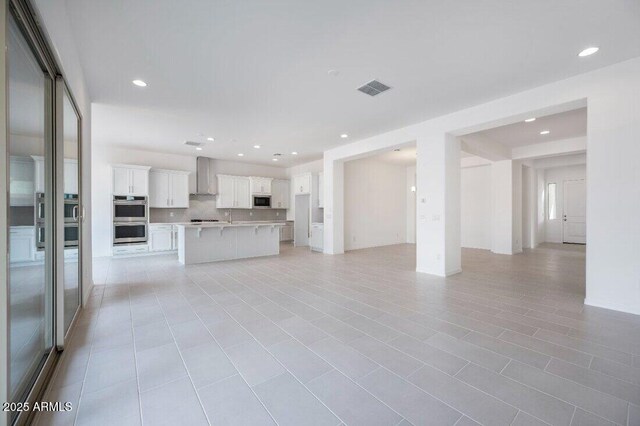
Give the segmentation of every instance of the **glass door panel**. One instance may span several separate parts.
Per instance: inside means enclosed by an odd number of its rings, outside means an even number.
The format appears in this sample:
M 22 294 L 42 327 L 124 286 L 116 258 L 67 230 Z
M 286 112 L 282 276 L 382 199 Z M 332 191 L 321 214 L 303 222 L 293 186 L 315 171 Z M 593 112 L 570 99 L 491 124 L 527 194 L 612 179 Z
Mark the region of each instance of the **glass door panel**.
M 44 244 L 44 234 L 51 241 L 52 229 L 52 219 L 46 204 L 52 204 L 51 183 L 45 178 L 51 170 L 51 163 L 52 81 L 40 65 L 22 34 L 14 18 L 10 15 L 7 36 L 9 112 L 9 148 L 10 160 L 8 165 L 10 177 L 9 202 L 9 325 L 10 329 L 9 346 L 10 394 L 14 402 L 23 401 L 35 381 L 53 347 L 53 297 L 51 273 L 53 244 L 48 241 Z
M 57 81 L 57 94 L 62 97 L 62 132 L 57 135 L 62 136 L 63 144 L 58 146 L 63 146 L 63 173 L 58 173 L 58 178 L 63 177 L 64 207 L 64 240 L 63 299 L 64 311 L 63 315 L 64 333 L 65 336 L 80 305 L 80 241 L 80 226 L 81 208 L 79 192 L 80 174 L 79 119 L 71 99 L 62 80 Z M 58 342 L 60 347 L 62 342 Z

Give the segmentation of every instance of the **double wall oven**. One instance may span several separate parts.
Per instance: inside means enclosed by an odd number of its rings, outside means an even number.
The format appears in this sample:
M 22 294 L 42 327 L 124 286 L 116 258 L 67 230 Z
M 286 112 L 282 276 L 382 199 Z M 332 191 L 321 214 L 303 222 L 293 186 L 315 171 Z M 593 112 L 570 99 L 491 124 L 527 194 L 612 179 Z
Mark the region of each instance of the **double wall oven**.
M 65 248 L 77 248 L 79 241 L 79 209 L 78 194 L 70 194 L 64 193 L 64 242 Z M 36 246 L 38 250 L 44 250 L 45 246 L 45 193 L 38 192 L 36 195 Z
M 126 245 L 131 244 L 146 243 L 148 239 L 148 205 L 146 196 L 121 196 L 117 195 L 113 197 L 113 224 L 114 228 L 113 235 L 113 245 Z

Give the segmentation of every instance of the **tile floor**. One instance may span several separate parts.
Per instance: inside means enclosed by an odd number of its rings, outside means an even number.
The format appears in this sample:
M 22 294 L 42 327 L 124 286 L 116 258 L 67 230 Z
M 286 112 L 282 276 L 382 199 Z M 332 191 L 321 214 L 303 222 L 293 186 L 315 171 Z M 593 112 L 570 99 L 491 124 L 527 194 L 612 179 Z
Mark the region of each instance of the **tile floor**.
M 584 306 L 584 247 L 549 245 L 514 256 L 495 255 L 483 250 L 463 250 L 463 273 L 445 279 L 414 273 L 414 245 L 402 245 L 356 251 L 340 256 L 324 256 L 286 245 L 280 256 L 182 267 L 172 255 L 112 260 L 95 267 L 101 277 L 79 322 L 50 389 L 49 400 L 73 401 L 73 412 L 50 414 L 40 419 L 41 425 L 176 425 L 227 424 L 234 425 L 379 425 L 640 425 L 640 317 Z

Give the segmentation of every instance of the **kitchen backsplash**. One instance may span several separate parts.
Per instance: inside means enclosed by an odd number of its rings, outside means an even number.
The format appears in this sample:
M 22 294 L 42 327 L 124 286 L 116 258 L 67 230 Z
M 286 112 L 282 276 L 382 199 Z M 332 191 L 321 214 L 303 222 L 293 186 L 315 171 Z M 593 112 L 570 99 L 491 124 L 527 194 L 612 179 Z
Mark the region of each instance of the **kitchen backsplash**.
M 231 216 L 233 221 L 245 221 L 286 220 L 286 209 L 253 209 L 249 210 L 243 209 L 217 209 L 214 196 L 205 196 L 191 195 L 189 202 L 189 209 L 150 208 L 150 223 L 160 223 L 187 222 L 192 219 L 217 219 L 223 221 L 228 220 L 228 216 L 225 216 L 225 212 L 231 211 Z

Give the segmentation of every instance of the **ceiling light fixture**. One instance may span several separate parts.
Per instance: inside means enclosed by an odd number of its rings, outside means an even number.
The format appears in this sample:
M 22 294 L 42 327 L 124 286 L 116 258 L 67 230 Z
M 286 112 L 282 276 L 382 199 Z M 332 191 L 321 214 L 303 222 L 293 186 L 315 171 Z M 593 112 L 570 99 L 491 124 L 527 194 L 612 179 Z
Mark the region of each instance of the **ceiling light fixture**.
M 290 155 L 298 155 L 298 152 L 294 151 L 290 153 L 292 154 Z
M 132 81 L 133 84 L 140 87 L 146 87 L 147 85 L 148 84 L 144 81 L 139 79 L 136 79 Z
M 196 147 L 195 149 L 199 151 L 203 150 L 203 148 L 201 147 Z
M 262 148 L 261 147 L 260 145 L 254 145 L 253 148 L 258 149 Z
M 544 130 L 540 132 L 540 135 L 546 135 L 550 133 L 550 131 L 548 130 Z
M 535 121 L 537 119 L 534 117 L 532 118 L 530 118 L 523 120 L 528 123 L 531 122 Z
M 212 137 L 207 137 L 207 140 L 210 141 L 214 141 L 214 138 Z
M 348 134 L 341 134 L 340 137 L 344 139 L 347 138 L 348 138 Z
M 399 152 L 402 150 L 398 148 L 397 148 L 393 150 L 395 151 L 393 152 Z
M 278 160 L 278 158 L 273 158 L 272 161 L 277 162 Z
M 242 157 L 245 155 L 242 153 L 238 153 L 237 156 Z
M 598 52 L 599 48 L 594 46 L 593 47 L 589 47 L 581 51 L 578 55 L 580 57 L 584 57 L 589 56 L 597 52 Z

